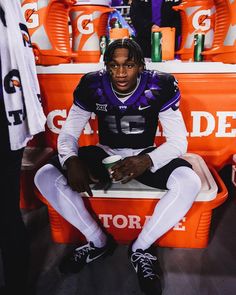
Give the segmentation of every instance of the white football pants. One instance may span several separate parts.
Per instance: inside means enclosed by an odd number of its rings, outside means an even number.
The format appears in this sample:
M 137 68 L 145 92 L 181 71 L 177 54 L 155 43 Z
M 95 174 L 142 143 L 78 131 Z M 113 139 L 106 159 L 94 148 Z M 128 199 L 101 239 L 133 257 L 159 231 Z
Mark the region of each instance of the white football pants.
M 177 167 L 171 174 L 168 179 L 167 184 L 168 189 L 166 193 L 156 205 L 151 218 L 145 225 L 133 245 L 133 252 L 137 249 L 147 249 L 160 237 L 177 224 L 185 215 L 191 207 L 201 187 L 201 181 L 197 174 L 191 169 L 187 167 Z M 50 164 L 47 164 L 38 170 L 35 176 L 35 184 L 44 197 L 59 214 L 75 227 L 86 237 L 87 241 L 92 241 L 98 247 L 104 246 L 106 242 L 106 235 L 88 211 L 84 204 L 82 197 L 78 192 L 73 191 L 67 183 L 66 179 L 57 168 Z

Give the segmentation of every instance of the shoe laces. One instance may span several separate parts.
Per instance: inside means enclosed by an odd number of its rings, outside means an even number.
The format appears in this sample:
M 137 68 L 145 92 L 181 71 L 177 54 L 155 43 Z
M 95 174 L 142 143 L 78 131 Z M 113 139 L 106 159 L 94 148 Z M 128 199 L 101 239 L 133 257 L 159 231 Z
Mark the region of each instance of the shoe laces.
M 160 277 L 155 273 L 154 274 L 153 265 L 154 261 L 158 260 L 156 259 L 158 258 L 154 256 L 147 252 L 146 253 L 134 252 L 131 257 L 131 262 L 139 264 L 144 277 L 144 278 L 148 278 L 153 279 L 156 277 Z
M 75 249 L 73 257 L 76 262 L 80 260 L 81 258 L 85 256 L 92 250 L 94 250 L 94 246 L 93 248 L 89 242 L 88 244 L 84 246 L 85 247 L 79 249 Z

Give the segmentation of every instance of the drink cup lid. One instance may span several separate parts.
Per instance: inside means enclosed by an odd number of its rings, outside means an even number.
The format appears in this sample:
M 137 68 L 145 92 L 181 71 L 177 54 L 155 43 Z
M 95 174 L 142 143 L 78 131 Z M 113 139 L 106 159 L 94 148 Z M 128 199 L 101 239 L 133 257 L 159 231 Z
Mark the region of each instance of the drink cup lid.
M 102 162 L 103 164 L 107 164 L 114 163 L 120 160 L 121 160 L 122 157 L 119 155 L 111 155 L 113 156 L 109 156 L 103 159 Z

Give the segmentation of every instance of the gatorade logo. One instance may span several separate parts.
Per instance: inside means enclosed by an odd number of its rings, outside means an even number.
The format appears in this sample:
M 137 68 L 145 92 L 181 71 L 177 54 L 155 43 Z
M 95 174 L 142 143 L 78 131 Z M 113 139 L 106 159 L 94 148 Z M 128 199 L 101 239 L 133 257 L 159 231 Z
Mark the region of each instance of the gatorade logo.
M 210 29 L 211 27 L 211 21 L 209 17 L 211 16 L 211 10 L 209 9 L 205 10 L 200 10 L 195 13 L 192 19 L 192 23 L 193 27 L 197 30 L 206 31 Z
M 23 43 L 25 47 L 29 47 L 31 48 L 32 46 L 30 37 L 27 26 L 25 24 L 21 23 L 19 25 L 21 30 L 23 39 Z
M 80 16 L 77 21 L 77 25 L 78 31 L 82 34 L 89 35 L 87 34 L 92 34 L 94 31 L 94 24 L 92 23 L 93 19 L 92 14 L 85 14 L 81 16 Z
M 64 110 L 54 110 L 49 113 L 47 117 L 47 125 L 51 132 L 56 133 L 54 134 L 59 134 L 60 130 L 62 127 L 64 123 L 67 116 L 67 112 L 66 109 L 62 109 Z
M 21 89 L 21 81 L 19 71 L 15 69 L 13 69 L 5 76 L 4 81 L 4 88 L 7 93 L 10 94 L 16 93 L 18 89 Z
M 236 128 L 234 128 L 236 125 L 236 111 L 219 111 L 214 114 L 204 111 L 191 111 L 192 123 L 192 130 L 188 130 L 189 132 L 189 137 L 205 137 L 213 135 L 217 138 L 225 138 L 236 137 Z M 67 112 L 65 108 L 61 110 L 54 110 L 49 113 L 47 117 L 47 125 L 52 133 L 59 134 L 60 130 L 64 123 L 67 116 Z M 93 130 L 88 122 L 85 127 L 84 132 L 86 135 L 97 133 L 97 130 Z M 162 133 L 159 127 L 158 128 L 155 136 L 162 136 Z M 93 121 L 97 117 L 93 114 L 91 118 Z
M 121 229 L 141 229 L 148 221 L 151 217 L 152 216 L 145 216 L 145 220 L 143 221 L 139 215 L 132 215 L 114 214 L 116 215 L 110 214 L 99 214 L 98 216 L 105 228 L 116 227 L 114 228 Z M 186 217 L 184 217 L 174 226 L 173 230 L 178 231 L 186 231 Z
M 27 23 L 27 27 L 30 29 L 31 29 L 35 28 L 39 26 L 39 17 L 38 13 L 34 13 L 38 11 L 38 4 L 36 3 L 27 3 L 22 6 L 22 8 L 23 14 Z
M 184 48 L 189 49 L 193 48 L 194 38 L 193 39 L 195 31 L 200 31 L 205 33 L 205 37 L 204 48 L 212 48 L 214 30 L 213 29 L 214 25 L 213 23 L 215 11 L 215 7 L 209 7 L 209 6 L 205 9 L 201 9 L 201 6 L 195 6 L 193 7 L 186 7 L 186 15 L 191 25 L 189 28 L 189 32 L 186 37 Z
M 67 110 L 65 109 L 59 110 L 61 109 L 57 109 L 50 112 L 47 117 L 47 125 L 51 132 L 56 133 L 54 134 L 59 134 L 62 127 L 65 122 L 65 120 L 67 116 Z M 94 132 L 91 127 L 89 123 L 88 121 L 84 129 L 84 134 L 93 134 Z M 95 115 L 93 112 L 90 119 L 95 120 Z
M 8 118 L 12 118 L 12 122 L 9 122 L 9 125 L 17 125 L 22 124 L 23 120 L 25 120 L 26 116 L 26 112 L 25 108 L 24 97 L 22 91 L 20 75 L 18 70 L 14 69 L 13 69 L 5 76 L 4 81 L 4 90 L 9 94 L 13 94 L 19 91 L 21 92 L 23 105 L 23 109 L 20 109 L 8 112 Z
M 199 112 L 193 111 L 192 110 L 191 115 L 193 119 L 193 128 L 191 133 L 190 134 L 191 137 L 199 137 L 208 136 L 212 134 L 215 130 L 215 137 L 236 137 L 236 129 L 232 128 L 235 123 L 236 116 L 236 112 L 230 111 L 224 111 L 216 112 L 216 117 L 214 117 L 211 113 L 203 111 Z

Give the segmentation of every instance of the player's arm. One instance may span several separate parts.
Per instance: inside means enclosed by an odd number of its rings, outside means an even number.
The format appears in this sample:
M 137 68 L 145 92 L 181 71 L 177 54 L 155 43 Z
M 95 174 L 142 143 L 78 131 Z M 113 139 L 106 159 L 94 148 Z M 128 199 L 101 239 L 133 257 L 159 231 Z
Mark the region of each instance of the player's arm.
M 112 177 L 116 180 L 123 179 L 123 184 L 138 176 L 142 174 L 149 169 L 153 172 L 165 165 L 172 160 L 186 153 L 187 149 L 187 142 L 186 135 L 187 133 L 182 115 L 180 111 L 170 108 L 162 112 L 161 111 L 159 118 L 162 125 L 163 131 L 167 141 L 149 153 L 135 156 L 127 157 L 112 167 Z
M 152 161 L 153 165 L 150 171 L 154 172 L 168 163 L 172 160 L 186 153 L 188 144 L 187 139 L 187 133 L 186 128 L 182 114 L 179 108 L 181 96 L 180 91 L 178 85 L 178 81 L 171 75 L 163 75 L 163 84 L 162 91 L 163 103 L 159 113 L 159 121 L 161 124 L 166 142 L 164 143 L 148 154 Z
M 87 169 L 78 157 L 78 140 L 83 130 L 91 115 L 91 113 L 73 104 L 70 110 L 67 118 L 63 126 L 58 138 L 58 150 L 60 162 L 62 166 L 66 168 L 67 172 L 68 183 L 73 190 L 80 192 L 87 192 L 91 196 L 93 195 L 89 186 L 89 175 Z
M 161 124 L 163 130 L 163 134 L 166 138 L 166 142 L 165 142 L 148 154 L 151 159 L 153 164 L 151 170 L 153 172 L 162 167 L 168 163 L 172 160 L 186 153 L 188 144 L 187 139 L 187 133 L 184 121 L 180 109 L 174 110 L 170 108 L 159 114 L 159 120 Z

